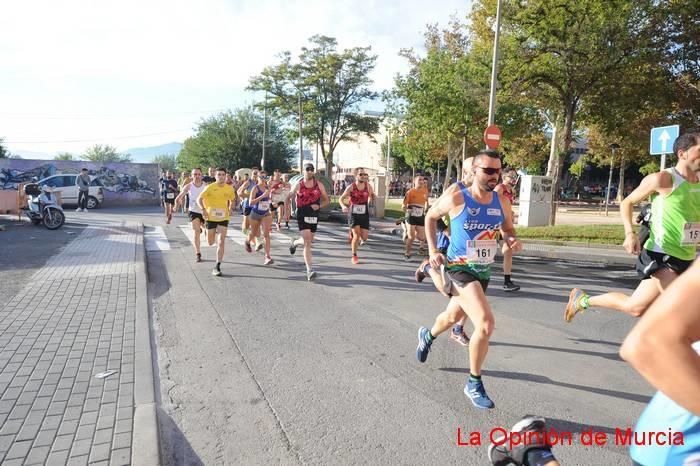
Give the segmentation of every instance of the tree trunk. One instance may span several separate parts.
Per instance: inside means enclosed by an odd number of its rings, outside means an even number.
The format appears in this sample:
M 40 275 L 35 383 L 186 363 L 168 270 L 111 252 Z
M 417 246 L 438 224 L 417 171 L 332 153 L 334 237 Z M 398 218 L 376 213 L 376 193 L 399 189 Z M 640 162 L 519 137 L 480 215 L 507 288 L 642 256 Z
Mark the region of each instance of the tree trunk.
M 620 169 L 618 189 L 617 195 L 616 199 L 619 204 L 624 198 L 625 174 L 625 160 L 624 155 L 622 155 L 620 165 Z
M 555 153 L 553 157 L 554 161 L 550 176 L 553 178 L 552 189 L 552 199 L 549 224 L 552 226 L 556 224 L 556 216 L 559 199 L 560 181 L 560 170 L 563 157 L 567 157 L 570 149 L 573 138 L 572 132 L 575 113 L 576 103 L 572 100 L 565 105 L 565 114 L 562 155 Z M 553 162 L 550 159 L 550 164 Z
M 334 165 L 333 160 L 333 152 L 331 149 L 330 151 L 326 153 L 324 158 L 326 166 L 326 172 L 325 176 L 334 181 L 334 176 L 333 169 Z M 302 170 L 302 174 L 303 176 L 303 172 Z

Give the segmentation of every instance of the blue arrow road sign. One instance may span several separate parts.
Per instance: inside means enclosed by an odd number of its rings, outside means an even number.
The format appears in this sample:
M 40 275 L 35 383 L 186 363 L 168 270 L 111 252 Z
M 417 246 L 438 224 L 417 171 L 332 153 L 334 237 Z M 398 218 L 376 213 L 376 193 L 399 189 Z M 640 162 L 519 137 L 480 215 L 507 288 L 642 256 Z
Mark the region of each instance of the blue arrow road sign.
M 673 153 L 673 145 L 679 134 L 679 125 L 673 125 L 671 126 L 659 127 L 651 129 L 650 142 L 650 155 L 657 155 Z

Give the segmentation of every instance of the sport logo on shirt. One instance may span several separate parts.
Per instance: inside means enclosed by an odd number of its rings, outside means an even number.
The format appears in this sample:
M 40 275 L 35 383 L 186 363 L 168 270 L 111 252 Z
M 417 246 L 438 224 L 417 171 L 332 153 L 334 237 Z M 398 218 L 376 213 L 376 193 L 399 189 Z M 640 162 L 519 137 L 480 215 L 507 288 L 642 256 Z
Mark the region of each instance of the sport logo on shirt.
M 480 209 L 479 207 L 475 208 L 471 208 L 467 207 L 468 213 L 471 216 L 475 216 L 479 214 L 480 213 Z

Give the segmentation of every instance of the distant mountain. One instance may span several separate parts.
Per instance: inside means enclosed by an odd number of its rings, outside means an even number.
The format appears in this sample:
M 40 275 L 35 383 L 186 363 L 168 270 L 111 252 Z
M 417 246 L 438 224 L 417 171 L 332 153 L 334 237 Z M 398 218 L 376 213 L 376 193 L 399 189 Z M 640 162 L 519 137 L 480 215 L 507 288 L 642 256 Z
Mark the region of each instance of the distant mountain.
M 16 155 L 24 159 L 37 159 L 46 160 L 53 159 L 55 155 L 44 152 L 33 151 L 27 150 L 13 150 L 11 147 L 10 150 L 11 154 Z
M 122 151 L 131 155 L 132 162 L 139 163 L 147 163 L 152 162 L 154 157 L 158 155 L 168 154 L 177 155 L 183 146 L 183 144 L 176 142 L 166 144 L 142 148 L 133 148 Z

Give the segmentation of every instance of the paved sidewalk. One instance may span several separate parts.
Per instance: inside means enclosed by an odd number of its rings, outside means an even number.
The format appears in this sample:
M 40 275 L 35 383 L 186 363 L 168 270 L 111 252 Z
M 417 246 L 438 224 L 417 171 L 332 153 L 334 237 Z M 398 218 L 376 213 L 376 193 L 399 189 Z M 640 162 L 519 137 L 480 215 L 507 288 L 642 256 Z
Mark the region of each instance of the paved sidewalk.
M 133 223 L 125 225 L 94 226 L 87 229 L 59 254 L 50 259 L 0 311 L 0 460 L 3 465 L 26 464 L 132 464 L 132 434 L 134 430 L 135 394 L 139 389 L 135 384 L 135 373 L 139 372 L 139 342 L 137 338 L 137 325 L 143 312 L 139 309 L 143 266 L 142 226 Z M 109 369 L 117 372 L 101 380 L 94 376 Z

